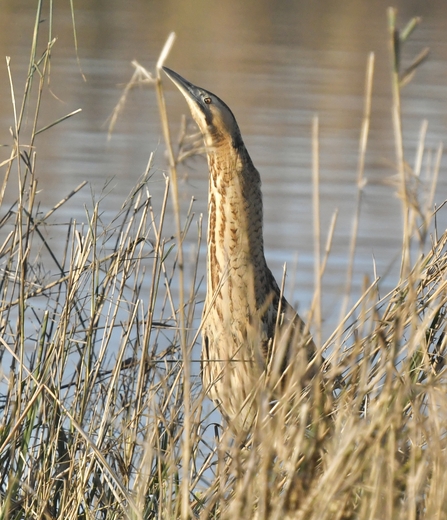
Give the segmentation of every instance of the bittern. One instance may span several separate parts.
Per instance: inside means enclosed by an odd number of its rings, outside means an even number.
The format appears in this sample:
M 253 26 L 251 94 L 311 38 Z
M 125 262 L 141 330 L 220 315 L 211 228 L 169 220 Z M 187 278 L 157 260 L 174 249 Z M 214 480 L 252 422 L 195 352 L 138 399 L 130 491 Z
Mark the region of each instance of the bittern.
M 184 96 L 204 139 L 209 170 L 207 254 L 207 288 L 202 320 L 202 382 L 208 394 L 234 428 L 248 430 L 255 419 L 259 402 L 259 388 L 271 388 L 273 397 L 280 392 L 288 378 L 300 378 L 298 385 L 305 386 L 314 372 L 308 365 L 316 356 L 316 348 L 300 317 L 282 295 L 277 283 L 266 263 L 263 236 L 263 209 L 260 177 L 244 144 L 239 127 L 230 108 L 216 95 L 187 81 L 173 70 L 162 68 Z

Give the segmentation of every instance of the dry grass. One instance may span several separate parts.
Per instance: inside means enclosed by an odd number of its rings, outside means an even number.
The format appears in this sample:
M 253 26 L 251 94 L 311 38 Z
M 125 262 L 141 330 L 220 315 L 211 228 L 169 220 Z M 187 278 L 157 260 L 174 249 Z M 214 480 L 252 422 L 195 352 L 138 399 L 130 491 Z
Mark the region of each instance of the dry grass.
M 194 327 L 197 281 L 194 277 L 192 287 L 185 287 L 182 244 L 191 223 L 191 214 L 181 217 L 176 200 L 176 164 L 194 152 L 182 146 L 176 155 L 171 148 L 160 77 L 139 69 L 139 73 L 156 86 L 171 170 L 163 200 L 153 209 L 150 190 L 151 163 L 115 218 L 105 224 L 100 218 L 100 202 L 87 211 L 85 224 L 67 223 L 65 247 L 59 257 L 50 245 L 52 217 L 76 190 L 45 216 L 38 212 L 34 138 L 38 130 L 38 115 L 53 42 L 39 60 L 36 55 L 39 34 L 38 13 L 28 80 L 21 108 L 16 106 L 11 158 L 1 166 L 5 178 L 0 193 L 1 212 L 0 275 L 0 355 L 2 359 L 0 445 L 0 518 L 266 518 L 328 519 L 439 518 L 447 516 L 446 456 L 447 383 L 444 376 L 447 248 L 447 235 L 432 237 L 433 196 L 441 152 L 431 173 L 432 184 L 422 193 L 418 170 L 424 153 L 423 135 L 416 166 L 412 170 L 404 160 L 400 111 L 401 85 L 415 69 L 399 72 L 397 56 L 413 25 L 400 32 L 395 28 L 393 11 L 389 12 L 394 100 L 393 104 L 397 159 L 404 224 L 401 282 L 388 296 L 378 299 L 379 280 L 365 281 L 365 292 L 325 345 L 332 365 L 306 395 L 292 387 L 271 414 L 268 407 L 269 389 L 261 385 L 256 394 L 261 415 L 247 447 L 242 447 L 205 416 L 201 385 L 191 375 L 190 357 L 197 335 Z M 368 64 L 365 110 L 359 157 L 358 209 L 363 188 L 363 159 L 368 137 L 373 61 Z M 25 105 L 30 112 L 32 80 L 39 84 L 33 107 L 36 114 L 30 139 L 22 142 L 22 116 Z M 164 239 L 163 228 L 169 194 L 173 193 L 177 238 L 173 243 Z M 7 210 L 2 197 L 15 174 L 18 181 L 17 202 Z M 315 187 L 318 191 L 318 124 L 314 124 Z M 58 269 L 49 276 L 38 266 L 50 254 Z M 318 292 L 311 313 L 320 321 Z M 317 278 L 324 274 L 325 258 L 316 267 Z M 351 243 L 352 260 L 356 238 Z M 179 290 L 171 293 L 173 281 Z

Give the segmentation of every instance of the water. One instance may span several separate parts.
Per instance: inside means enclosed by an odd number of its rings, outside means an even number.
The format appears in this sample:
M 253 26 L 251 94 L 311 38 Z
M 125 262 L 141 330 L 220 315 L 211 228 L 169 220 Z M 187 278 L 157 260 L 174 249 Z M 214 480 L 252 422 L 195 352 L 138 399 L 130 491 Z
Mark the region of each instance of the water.
M 54 7 L 53 36 L 58 37 L 51 56 L 51 94 L 45 94 L 40 121 L 41 127 L 80 107 L 82 113 L 37 136 L 39 199 L 45 212 L 85 179 L 90 185 L 58 212 L 59 221 L 75 217 L 79 223 L 86 220 L 84 206 L 92 207 L 92 198 L 110 192 L 102 203 L 103 219 L 113 215 L 144 170 L 150 153 L 155 150 L 154 175 L 150 188 L 157 208 L 164 189 L 162 173 L 167 169 L 155 95 L 150 88 L 133 89 L 111 139 L 107 141 L 107 121 L 133 71 L 130 63 L 133 58 L 151 70 L 170 31 L 176 31 L 177 39 L 167 64 L 191 81 L 216 93 L 228 103 L 238 119 L 246 145 L 263 179 L 266 255 L 275 276 L 280 280 L 284 261 L 289 267 L 287 297 L 305 313 L 313 295 L 312 155 L 311 134 L 312 118 L 318 113 L 320 128 L 320 178 L 322 239 L 324 243 L 333 212 L 338 209 L 338 221 L 323 287 L 324 337 L 329 335 L 337 321 L 344 293 L 352 219 L 355 211 L 358 144 L 362 117 L 365 70 L 368 52 L 374 51 L 376 58 L 370 138 L 366 158 L 366 185 L 362 203 L 352 299 L 359 294 L 364 274 L 372 275 L 374 258 L 379 274 L 389 273 L 383 284 L 384 289 L 392 287 L 398 275 L 401 238 L 401 210 L 392 181 L 395 175 L 386 15 L 387 2 L 360 2 L 341 0 L 278 3 L 273 0 L 203 4 L 198 2 L 133 0 L 125 3 L 114 0 L 107 2 L 75 2 L 79 64 L 76 57 L 68 2 Z M 444 2 L 402 1 L 398 2 L 400 27 L 412 16 L 421 15 L 424 21 L 402 54 L 404 66 L 425 46 L 431 46 L 431 56 L 403 92 L 404 138 L 407 161 L 413 165 L 422 119 L 428 119 L 427 148 L 435 150 L 446 134 L 447 70 L 447 13 Z M 10 56 L 17 101 L 19 103 L 27 70 L 35 11 L 34 2 L 1 0 L 0 56 Z M 182 210 L 184 214 L 194 196 L 196 215 L 206 212 L 207 172 L 205 161 L 197 159 L 180 168 Z M 0 144 L 10 143 L 9 128 L 13 122 L 6 65 L 0 68 Z M 173 136 L 178 134 L 181 114 L 189 112 L 181 95 L 166 81 L 168 108 Z M 443 159 L 435 200 L 439 205 L 446 198 L 446 165 Z M 438 215 L 440 233 L 446 225 L 445 211 Z M 48 29 L 48 13 L 42 14 L 41 33 Z M 11 186 L 6 195 L 7 205 L 17 198 Z M 9 156 L 9 148 L 0 148 L 0 163 Z M 28 132 L 34 115 L 27 112 Z

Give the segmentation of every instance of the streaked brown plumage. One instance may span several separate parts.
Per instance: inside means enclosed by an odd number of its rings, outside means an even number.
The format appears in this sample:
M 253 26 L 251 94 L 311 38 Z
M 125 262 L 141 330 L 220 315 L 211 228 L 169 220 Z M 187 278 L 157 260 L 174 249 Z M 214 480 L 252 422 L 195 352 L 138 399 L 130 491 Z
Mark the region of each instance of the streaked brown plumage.
M 260 177 L 244 145 L 238 125 L 229 107 L 215 95 L 188 82 L 172 70 L 164 68 L 165 72 L 183 94 L 204 138 L 209 168 L 207 290 L 202 323 L 202 380 L 207 393 L 217 404 L 235 430 L 248 430 L 256 416 L 258 387 L 279 388 L 284 386 L 286 368 L 291 365 L 299 369 L 287 369 L 288 373 L 300 374 L 302 387 L 313 373 L 308 367 L 309 361 L 315 357 L 316 349 L 310 335 L 304 332 L 303 322 L 286 300 L 281 297 L 279 288 L 265 260 L 263 238 L 263 215 Z

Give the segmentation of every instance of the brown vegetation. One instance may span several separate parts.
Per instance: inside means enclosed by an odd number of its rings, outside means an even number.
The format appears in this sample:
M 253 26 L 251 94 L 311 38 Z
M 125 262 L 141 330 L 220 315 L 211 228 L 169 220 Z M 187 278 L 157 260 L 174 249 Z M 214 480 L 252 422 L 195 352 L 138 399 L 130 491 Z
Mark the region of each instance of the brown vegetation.
M 16 116 L 10 160 L 2 164 L 0 270 L 0 355 L 3 368 L 0 401 L 0 518 L 299 518 L 304 519 L 443 518 L 447 512 L 445 477 L 446 453 L 447 384 L 444 376 L 447 234 L 437 237 L 433 225 L 433 195 L 440 154 L 431 174 L 434 183 L 423 193 L 413 180 L 419 175 L 404 161 L 400 112 L 400 88 L 421 60 L 404 73 L 399 72 L 398 55 L 413 26 L 399 33 L 394 24 L 394 11 L 389 12 L 394 97 L 393 107 L 400 192 L 404 222 L 401 280 L 397 287 L 382 299 L 378 297 L 379 280 L 365 281 L 364 294 L 324 346 L 332 366 L 326 373 L 324 400 L 318 378 L 310 395 L 285 395 L 272 413 L 268 407 L 268 390 L 261 385 L 256 396 L 262 413 L 249 447 L 236 444 L 226 430 L 210 422 L 198 377 L 191 376 L 191 358 L 197 335 L 194 319 L 197 285 L 195 276 L 188 293 L 185 287 L 182 242 L 192 222 L 190 213 L 184 219 L 178 210 L 176 163 L 193 152 L 181 147 L 178 155 L 172 153 L 159 72 L 166 53 L 160 59 L 155 77 L 144 73 L 156 86 L 172 172 L 166 180 L 165 197 L 154 212 L 148 184 L 152 162 L 113 220 L 103 223 L 98 202 L 87 212 L 85 224 L 68 223 L 63 251 L 58 256 L 48 241 L 52 216 L 78 188 L 43 217 L 38 208 L 35 137 L 41 96 L 33 97 L 36 118 L 26 147 L 21 137 L 23 108 L 31 105 L 31 79 L 39 83 L 38 94 L 45 90 L 51 45 L 40 59 L 35 55 L 39 29 L 36 25 L 29 75 L 21 107 L 14 107 Z M 359 205 L 363 186 L 363 159 L 367 141 L 373 65 L 372 57 L 368 66 L 365 111 L 359 162 Z M 173 195 L 177 233 L 174 244 L 162 235 L 169 194 Z M 15 171 L 18 182 L 17 203 L 8 210 L 3 203 L 3 194 Z M 50 275 L 39 269 L 42 255 L 52 255 L 58 269 Z M 327 380 L 344 383 L 333 393 Z M 173 282 L 179 290 L 179 299 L 170 292 Z M 144 279 L 149 281 L 150 291 L 142 290 Z M 315 306 L 308 317 L 319 314 Z M 317 131 L 313 149 L 318 150 Z

